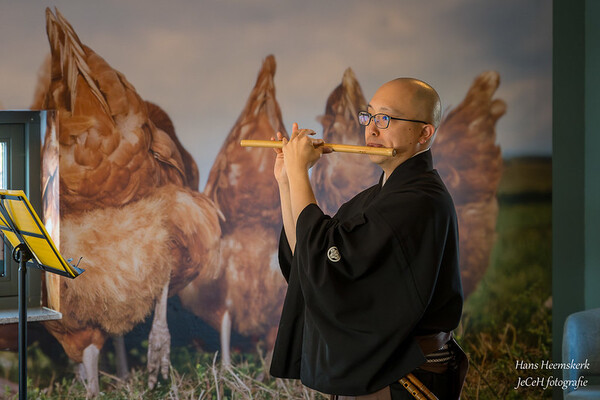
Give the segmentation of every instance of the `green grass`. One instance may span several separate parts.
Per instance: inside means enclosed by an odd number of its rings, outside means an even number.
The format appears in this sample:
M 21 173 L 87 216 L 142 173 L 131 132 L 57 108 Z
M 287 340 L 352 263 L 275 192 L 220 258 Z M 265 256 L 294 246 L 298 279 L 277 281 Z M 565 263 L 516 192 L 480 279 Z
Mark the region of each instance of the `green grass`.
M 221 367 L 216 354 L 197 353 L 184 364 L 177 368 L 171 367 L 168 381 L 159 380 L 157 387 L 151 391 L 147 387 L 147 372 L 142 369 L 132 369 L 126 381 L 101 371 L 100 378 L 101 393 L 97 398 L 120 400 L 136 399 L 143 400 L 176 399 L 209 399 L 213 400 L 228 399 L 279 399 L 283 400 L 292 399 L 320 400 L 326 397 L 314 391 L 306 389 L 297 381 L 278 379 L 265 375 L 265 359 L 256 354 L 234 355 L 233 366 L 229 368 Z M 53 379 L 45 386 L 34 385 L 30 378 L 28 386 L 28 398 L 41 400 L 74 399 L 86 399 L 86 390 L 82 383 L 72 375 L 63 376 L 58 380 Z M 7 392 L 2 399 L 18 399 L 18 393 Z M 175 353 L 180 352 L 186 353 L 185 349 L 174 349 Z M 33 368 L 36 372 L 43 372 Z
M 497 399 L 552 398 L 552 391 L 537 387 L 513 389 L 520 378 L 550 376 L 551 372 L 542 370 L 531 371 L 515 369 L 517 360 L 535 363 L 551 359 L 552 292 L 551 255 L 552 231 L 550 193 L 551 186 L 550 159 L 520 159 L 505 163 L 505 171 L 499 194 L 500 210 L 497 227 L 498 237 L 491 257 L 489 269 L 475 292 L 466 300 L 459 338 L 470 358 L 471 364 L 463 399 Z

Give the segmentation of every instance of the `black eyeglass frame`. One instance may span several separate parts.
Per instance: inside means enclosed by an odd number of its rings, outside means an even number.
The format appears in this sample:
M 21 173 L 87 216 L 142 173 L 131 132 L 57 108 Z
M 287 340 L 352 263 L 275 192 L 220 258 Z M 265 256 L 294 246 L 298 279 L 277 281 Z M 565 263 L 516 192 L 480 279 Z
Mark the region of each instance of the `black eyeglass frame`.
M 375 120 L 375 116 L 382 115 L 389 118 L 387 121 L 387 126 L 383 127 L 378 126 L 379 129 L 387 129 L 391 120 L 398 120 L 411 122 L 422 123 L 428 125 L 430 125 L 430 123 L 420 120 L 407 119 L 403 118 L 393 117 L 388 115 L 384 113 L 378 113 L 374 115 L 373 115 L 366 111 L 362 111 L 358 113 L 358 120 L 360 125 L 367 126 L 370 124 L 371 120 Z M 369 121 L 365 124 L 364 124 L 360 122 L 360 118 L 361 114 L 364 115 L 368 115 L 369 117 Z

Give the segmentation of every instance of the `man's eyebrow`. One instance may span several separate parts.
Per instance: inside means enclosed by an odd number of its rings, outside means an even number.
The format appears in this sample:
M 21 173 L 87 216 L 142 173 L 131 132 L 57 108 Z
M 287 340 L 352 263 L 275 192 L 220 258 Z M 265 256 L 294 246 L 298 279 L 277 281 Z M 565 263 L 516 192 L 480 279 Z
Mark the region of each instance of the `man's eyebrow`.
M 399 114 L 397 110 L 387 107 L 384 106 L 380 108 L 382 109 L 380 110 L 392 113 Z M 370 107 L 371 109 L 375 108 L 370 104 L 367 104 L 367 111 Z

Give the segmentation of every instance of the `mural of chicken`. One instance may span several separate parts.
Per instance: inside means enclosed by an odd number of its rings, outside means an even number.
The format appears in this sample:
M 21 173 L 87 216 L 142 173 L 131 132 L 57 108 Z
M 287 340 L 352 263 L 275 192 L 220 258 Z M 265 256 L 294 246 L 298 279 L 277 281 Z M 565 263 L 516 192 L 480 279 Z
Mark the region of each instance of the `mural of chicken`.
M 47 278 L 48 303 L 62 311 L 64 319 L 47 323 L 46 327 L 59 341 L 71 359 L 82 363 L 89 394 L 98 394 L 97 356 L 108 335 L 123 335 L 155 310 L 148 351 L 149 385 L 154 386 L 159 372 L 166 377 L 169 364 L 170 338 L 166 320 L 166 298 L 194 279 L 211 280 L 218 275 L 218 264 L 220 228 L 218 210 L 208 197 L 198 192 L 198 172 L 193 160 L 177 140 L 171 121 L 160 108 L 143 100 L 126 78 L 81 41 L 67 20 L 57 10 L 55 15 L 47 8 L 46 13 L 47 32 L 51 50 L 50 79 L 42 79 L 42 92 L 36 94 L 32 108 L 58 109 L 58 176 L 43 177 L 47 189 L 58 181 L 58 190 L 45 190 L 45 204 L 60 202 L 60 251 L 67 257 L 82 257 L 85 274 L 74 280 Z M 53 137 L 47 137 L 45 145 L 52 142 Z M 48 199 L 57 193 L 59 199 Z
M 477 77 L 469 89 L 465 98 L 457 107 L 449 111 L 442 120 L 432 147 L 435 167 L 442 177 L 454 199 L 459 224 L 460 240 L 460 264 L 465 298 L 472 292 L 485 273 L 495 239 L 495 227 L 498 213 L 497 190 L 501 175 L 502 163 L 500 147 L 495 144 L 495 123 L 506 111 L 506 103 L 502 100 L 492 98 L 499 85 L 500 80 L 497 72 L 489 71 Z M 315 166 L 311 177 L 319 204 L 328 212 L 335 212 L 343 202 L 366 187 L 375 183 L 381 172 L 367 158 L 354 155 L 333 154 L 321 159 Z M 327 103 L 325 116 L 321 117 L 325 142 L 364 145 L 364 133 L 360 130 L 356 115 L 357 110 L 365 109 L 365 101 L 358 82 L 349 68 L 345 73 L 341 83 L 331 94 Z
M 225 141 L 218 155 L 208 178 L 204 193 L 211 198 L 224 214 L 225 219 L 220 226 L 222 231 L 221 262 L 223 273 L 218 284 L 208 288 L 205 280 L 197 279 L 179 293 L 182 304 L 221 332 L 222 360 L 226 366 L 229 362 L 229 340 L 231 329 L 245 336 L 266 338 L 269 349 L 273 346 L 285 292 L 285 281 L 280 273 L 277 257 L 277 246 L 281 225 L 278 188 L 273 176 L 274 150 L 242 148 L 239 143 L 243 139 L 267 139 L 275 136 L 277 131 L 285 133 L 281 113 L 275 97 L 274 77 L 276 66 L 274 56 L 268 56 L 264 61 L 255 85 L 240 116 Z
M 166 321 L 167 296 L 177 294 L 185 307 L 220 331 L 224 364 L 229 364 L 230 330 L 248 336 L 266 339 L 268 349 L 272 347 L 285 293 L 285 282 L 278 268 L 277 247 L 281 223 L 277 185 L 272 175 L 274 150 L 242 148 L 238 143 L 243 139 L 267 139 L 285 130 L 275 94 L 274 77 L 276 66 L 273 55 L 265 59 L 247 103 L 218 154 L 203 193 L 198 193 L 198 170 L 193 159 L 178 141 L 173 124 L 161 107 L 143 100 L 126 78 L 83 43 L 60 12 L 47 10 L 47 32 L 51 50 L 48 75 L 42 76 L 32 108 L 57 109 L 58 131 L 49 130 L 44 146 L 45 209 L 56 207 L 55 230 L 60 222 L 60 249 L 68 257 L 83 257 L 84 274 L 75 280 L 47 278 L 48 301 L 63 312 L 63 319 L 45 324 L 73 360 L 82 363 L 90 394 L 98 393 L 97 366 L 98 354 L 108 335 L 123 335 L 154 311 L 154 321 L 150 335 L 148 361 L 150 386 L 155 385 L 159 371 L 165 375 L 169 364 L 170 337 Z M 476 78 L 462 103 L 445 115 L 434 143 L 434 161 L 455 200 L 461 232 L 461 266 L 465 295 L 471 292 L 484 274 L 493 245 L 497 208 L 496 192 L 501 173 L 501 151 L 495 143 L 495 123 L 507 111 L 504 101 L 492 98 L 499 84 L 498 74 L 489 71 Z M 320 206 L 332 215 L 343 201 L 376 181 L 380 172 L 366 157 L 340 153 L 326 156 L 315 167 L 311 177 Z M 364 135 L 355 115 L 367 105 L 353 70 L 346 69 L 340 85 L 330 94 L 321 120 L 325 142 L 363 145 Z

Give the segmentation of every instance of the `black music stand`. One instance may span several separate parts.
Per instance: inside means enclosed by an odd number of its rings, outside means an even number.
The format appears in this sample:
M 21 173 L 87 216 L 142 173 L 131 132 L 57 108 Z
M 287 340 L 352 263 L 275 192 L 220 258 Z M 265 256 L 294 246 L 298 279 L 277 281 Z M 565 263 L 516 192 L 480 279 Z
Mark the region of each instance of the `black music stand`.
M 0 227 L 5 241 L 13 247 L 12 255 L 14 260 L 19 263 L 18 291 L 19 313 L 18 337 L 19 343 L 19 400 L 27 399 L 27 267 L 32 266 L 39 269 L 71 278 L 77 278 L 84 270 L 70 264 L 61 256 L 41 221 L 22 190 L 0 190 Z

